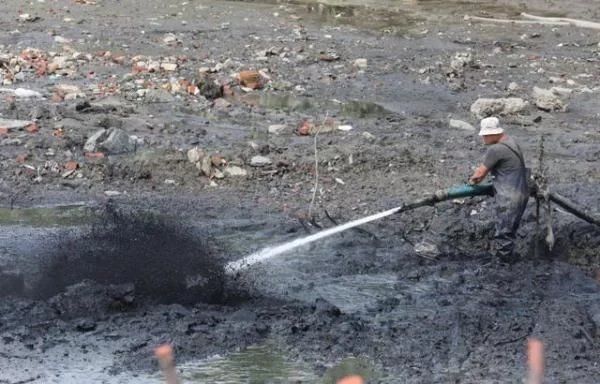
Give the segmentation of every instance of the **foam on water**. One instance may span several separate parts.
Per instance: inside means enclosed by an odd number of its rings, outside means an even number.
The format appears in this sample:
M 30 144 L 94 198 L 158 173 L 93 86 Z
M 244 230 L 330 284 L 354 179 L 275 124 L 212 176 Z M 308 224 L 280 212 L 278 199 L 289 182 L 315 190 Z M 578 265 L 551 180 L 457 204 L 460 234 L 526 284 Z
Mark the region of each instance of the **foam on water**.
M 314 234 L 279 245 L 265 248 L 244 258 L 228 263 L 225 267 L 226 274 L 234 274 L 255 264 L 285 253 L 291 250 L 316 241 L 364 224 L 373 221 L 392 215 L 400 211 L 403 207 L 399 207 L 362 218 L 331 228 L 319 232 Z

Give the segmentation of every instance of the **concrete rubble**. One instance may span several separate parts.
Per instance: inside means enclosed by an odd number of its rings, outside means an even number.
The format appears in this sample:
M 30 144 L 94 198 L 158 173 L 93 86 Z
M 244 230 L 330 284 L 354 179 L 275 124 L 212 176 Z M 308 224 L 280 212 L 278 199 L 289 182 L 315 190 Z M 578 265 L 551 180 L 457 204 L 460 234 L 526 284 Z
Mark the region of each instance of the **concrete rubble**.
M 483 98 L 477 99 L 471 106 L 469 111 L 479 118 L 483 118 L 496 115 L 508 115 L 517 114 L 524 111 L 528 106 L 529 103 L 521 98 L 513 97 L 508 98 L 499 98 L 495 99 L 491 98 Z

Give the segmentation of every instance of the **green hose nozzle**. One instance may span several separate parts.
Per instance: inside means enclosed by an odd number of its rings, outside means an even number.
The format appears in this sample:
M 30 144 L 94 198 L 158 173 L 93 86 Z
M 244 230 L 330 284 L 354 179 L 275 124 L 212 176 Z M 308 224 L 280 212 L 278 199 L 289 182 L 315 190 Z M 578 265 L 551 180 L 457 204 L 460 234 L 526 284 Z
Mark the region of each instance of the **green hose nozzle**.
M 493 196 L 493 188 L 492 184 L 487 183 L 485 184 L 465 184 L 452 187 L 445 191 L 441 191 L 444 195 L 445 199 L 454 199 L 458 198 L 479 196 L 486 195 Z

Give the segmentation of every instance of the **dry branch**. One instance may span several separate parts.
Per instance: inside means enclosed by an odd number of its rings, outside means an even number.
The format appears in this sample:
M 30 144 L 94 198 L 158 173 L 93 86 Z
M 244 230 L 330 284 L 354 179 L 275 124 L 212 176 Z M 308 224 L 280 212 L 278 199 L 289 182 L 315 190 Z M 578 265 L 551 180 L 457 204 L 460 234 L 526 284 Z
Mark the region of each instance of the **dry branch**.
M 519 24 L 540 25 L 544 25 L 567 26 L 571 24 L 564 21 L 558 21 L 536 20 L 522 20 L 502 19 L 488 18 L 475 16 L 465 15 L 464 20 L 471 21 L 469 20 L 488 22 L 498 23 L 505 24 Z
M 553 17 L 542 17 L 529 14 L 525 13 L 521 13 L 521 16 L 525 18 L 533 21 L 548 22 L 554 22 L 567 23 L 567 24 L 582 28 L 587 28 L 591 29 L 600 30 L 600 23 L 582 20 L 569 18 Z

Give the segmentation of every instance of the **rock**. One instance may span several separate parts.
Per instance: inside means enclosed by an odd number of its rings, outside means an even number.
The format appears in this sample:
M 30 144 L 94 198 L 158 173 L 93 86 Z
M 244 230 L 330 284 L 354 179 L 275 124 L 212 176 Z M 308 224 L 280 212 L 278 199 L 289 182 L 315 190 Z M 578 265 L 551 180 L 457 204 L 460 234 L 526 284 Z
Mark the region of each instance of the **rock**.
M 0 128 L 4 128 L 8 133 L 12 130 L 22 130 L 36 123 L 32 122 L 34 121 L 22 120 L 15 120 L 0 118 Z
M 160 64 L 160 68 L 165 71 L 172 72 L 177 70 L 178 66 L 176 63 L 166 63 L 166 62 Z
M 474 131 L 477 129 L 470 124 L 466 122 L 459 120 L 454 119 L 450 119 L 450 120 L 449 124 L 450 128 L 458 129 L 468 131 Z
M 130 152 L 135 150 L 138 142 L 135 138 L 131 137 L 123 130 L 117 128 L 101 129 L 93 134 L 86 142 L 84 146 L 84 152 L 91 152 L 104 151 L 110 154 L 118 154 Z
M 223 179 L 225 176 L 225 174 L 217 168 L 214 168 L 213 170 L 212 177 L 216 178 L 217 179 Z
M 42 94 L 36 91 L 31 90 L 22 88 L 18 88 L 14 91 L 14 95 L 19 98 L 41 98 Z
M 561 87 L 552 87 L 550 90 L 556 95 L 558 96 L 565 97 L 571 96 L 573 92 L 573 90 L 569 88 Z
M 415 243 L 414 249 L 416 253 L 422 255 L 431 257 L 435 256 L 439 254 L 439 248 L 435 244 L 427 242 L 428 241 L 422 241 L 416 244 Z
M 372 141 L 376 139 L 376 136 L 372 134 L 369 132 L 363 132 L 362 135 L 366 140 Z
M 516 82 L 512 82 L 508 85 L 507 90 L 511 92 L 516 92 L 520 90 L 521 88 Z
M 248 175 L 248 172 L 244 169 L 240 167 L 236 166 L 229 166 L 224 169 L 224 171 L 225 175 L 233 177 L 244 177 Z
M 97 323 L 90 319 L 82 319 L 78 321 L 77 322 L 75 328 L 77 332 L 87 332 L 94 331 L 97 327 Z
M 178 43 L 178 39 L 175 34 L 169 33 L 168 34 L 167 33 L 163 39 L 163 42 L 168 45 L 170 45 Z
M 212 163 L 210 156 L 205 156 L 201 161 L 196 163 L 196 167 L 207 177 L 211 177 Z
M 41 19 L 40 18 L 40 17 L 31 15 L 26 13 L 19 15 L 19 20 L 27 22 L 33 22 Z
M 350 125 L 339 125 L 337 128 L 338 130 L 343 131 L 349 131 L 353 129 L 354 128 Z
M 471 53 L 467 52 L 460 52 L 455 54 L 450 64 L 450 68 L 452 72 L 458 74 L 464 72 L 464 68 L 472 65 L 474 61 Z
M 42 94 L 36 91 L 31 90 L 22 88 L 13 89 L 7 88 L 0 88 L 0 93 L 9 93 L 14 95 L 15 97 L 20 98 L 39 98 L 43 97 Z
M 225 99 L 223 98 L 219 98 L 213 101 L 213 108 L 217 109 L 218 110 L 224 110 L 230 107 L 231 105 L 231 103 Z
M 96 132 L 90 137 L 89 137 L 84 146 L 84 151 L 87 152 L 97 152 L 98 144 L 100 141 L 107 137 L 107 129 L 103 129 Z
M 269 134 L 278 135 L 284 132 L 287 128 L 287 127 L 288 126 L 279 124 L 277 125 L 270 125 L 268 128 L 268 132 Z
M 74 85 L 62 84 L 58 84 L 60 85 L 55 86 L 54 91 L 61 99 L 66 100 L 73 100 L 77 98 L 85 98 L 85 93 L 82 92 L 80 88 Z
M 250 165 L 254 167 L 262 167 L 273 164 L 270 158 L 263 156 L 254 156 L 250 161 Z
M 163 89 L 150 89 L 145 92 L 144 98 L 147 103 L 169 103 L 174 101 L 176 99 L 169 92 Z
M 532 97 L 533 95 L 535 105 L 540 109 L 548 112 L 559 111 L 566 111 L 567 105 L 556 95 L 550 90 L 534 87 Z
M 368 60 L 365 58 L 360 58 L 355 60 L 353 66 L 359 69 L 366 69 L 368 66 Z
M 489 117 L 495 115 L 504 115 L 515 114 L 523 111 L 528 106 L 527 102 L 520 98 L 510 97 L 512 98 L 499 98 L 495 99 L 489 98 L 480 98 L 472 104 L 470 111 L 479 118 Z
M 55 42 L 61 44 L 68 44 L 72 42 L 70 39 L 65 38 L 61 36 L 55 36 L 54 39 Z
M 198 89 L 200 94 L 209 100 L 213 100 L 221 98 L 224 96 L 224 87 L 221 85 L 216 83 L 212 77 L 206 77 L 197 82 L 196 85 Z
M 196 163 L 202 160 L 205 156 L 205 154 L 203 150 L 198 147 L 197 147 L 190 149 L 187 153 L 187 157 L 190 162 L 195 164 Z

